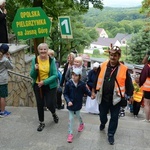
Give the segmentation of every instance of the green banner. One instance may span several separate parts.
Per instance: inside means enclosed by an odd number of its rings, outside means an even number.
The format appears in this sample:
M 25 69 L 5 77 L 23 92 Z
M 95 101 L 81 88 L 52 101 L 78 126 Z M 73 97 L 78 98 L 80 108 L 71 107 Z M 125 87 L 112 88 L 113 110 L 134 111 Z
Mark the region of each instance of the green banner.
M 24 8 L 18 9 L 12 24 L 12 28 L 15 34 L 17 35 L 18 39 L 26 39 L 37 38 L 42 37 L 49 36 L 50 32 L 51 24 L 52 26 L 51 19 L 47 17 L 47 16 L 41 7 L 33 7 L 31 8 Z

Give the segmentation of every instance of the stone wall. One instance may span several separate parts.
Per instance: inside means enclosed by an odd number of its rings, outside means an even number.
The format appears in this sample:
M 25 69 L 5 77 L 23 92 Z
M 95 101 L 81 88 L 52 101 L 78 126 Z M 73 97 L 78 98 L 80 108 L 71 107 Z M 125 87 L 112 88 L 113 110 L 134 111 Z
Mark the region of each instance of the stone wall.
M 9 95 L 7 99 L 7 105 L 12 106 L 28 106 L 32 107 L 36 105 L 35 100 L 35 99 L 32 87 L 32 80 L 29 75 L 29 73 L 31 66 L 31 61 L 33 57 L 33 55 L 25 55 L 25 51 L 24 50 L 29 47 L 26 45 L 12 45 L 14 44 L 10 45 L 9 51 L 13 60 L 14 68 L 14 69 L 9 71 L 9 78 L 8 87 Z

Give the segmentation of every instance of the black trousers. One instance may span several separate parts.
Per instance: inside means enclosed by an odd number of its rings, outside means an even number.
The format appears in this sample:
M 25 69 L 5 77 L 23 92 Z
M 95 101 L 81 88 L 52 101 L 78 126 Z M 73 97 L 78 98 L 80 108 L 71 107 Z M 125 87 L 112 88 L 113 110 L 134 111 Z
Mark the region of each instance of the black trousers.
M 57 88 L 50 89 L 49 86 L 50 85 L 42 86 L 40 89 L 36 83 L 33 88 L 34 90 L 35 95 L 37 104 L 37 108 L 39 120 L 41 122 L 45 121 L 44 120 L 44 109 L 45 103 L 46 101 L 46 106 L 50 111 L 52 114 L 55 113 L 56 105 L 56 94 Z M 41 89 L 41 93 L 40 91 Z
M 134 115 L 138 115 L 138 114 L 140 110 L 141 102 L 138 102 L 134 101 L 133 104 L 133 113 Z
M 57 90 L 57 108 L 60 109 L 62 105 L 62 97 L 61 99 L 62 94 L 62 90 L 63 89 L 59 88 Z
M 112 102 L 107 102 L 102 99 L 102 101 L 100 105 L 99 104 L 99 108 L 100 114 L 99 113 L 101 124 L 106 124 L 108 120 L 107 115 L 109 111 L 110 113 L 110 118 L 108 128 L 108 136 L 113 136 L 115 133 L 117 129 L 118 123 L 118 118 L 120 109 L 120 105 L 119 103 L 115 105 L 112 104 Z

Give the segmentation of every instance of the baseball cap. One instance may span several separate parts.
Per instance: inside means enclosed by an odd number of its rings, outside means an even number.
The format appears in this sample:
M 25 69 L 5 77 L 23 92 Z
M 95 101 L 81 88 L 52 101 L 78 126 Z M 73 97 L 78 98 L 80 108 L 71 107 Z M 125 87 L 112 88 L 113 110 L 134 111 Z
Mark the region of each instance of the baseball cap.
M 74 73 L 77 75 L 82 75 L 82 69 L 78 68 L 74 68 L 73 70 L 73 74 Z
M 0 51 L 4 54 L 6 54 L 8 52 L 9 48 L 10 47 L 6 44 L 2 44 L 0 47 Z
M 114 46 L 108 51 L 112 53 L 117 53 L 121 54 L 121 50 L 118 46 Z
M 97 62 L 96 61 L 93 65 L 93 68 L 98 68 L 100 64 Z

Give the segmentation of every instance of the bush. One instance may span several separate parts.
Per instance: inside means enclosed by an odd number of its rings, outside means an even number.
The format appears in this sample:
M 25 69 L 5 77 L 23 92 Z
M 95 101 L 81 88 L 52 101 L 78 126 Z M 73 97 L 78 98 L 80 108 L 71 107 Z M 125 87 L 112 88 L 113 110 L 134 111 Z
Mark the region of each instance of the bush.
M 91 56 L 96 56 L 100 55 L 100 53 L 98 49 L 94 49 L 93 51 L 93 55 Z

